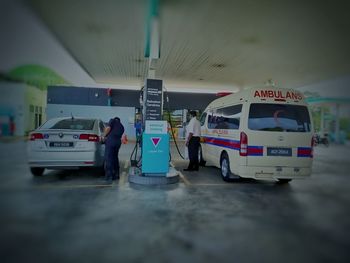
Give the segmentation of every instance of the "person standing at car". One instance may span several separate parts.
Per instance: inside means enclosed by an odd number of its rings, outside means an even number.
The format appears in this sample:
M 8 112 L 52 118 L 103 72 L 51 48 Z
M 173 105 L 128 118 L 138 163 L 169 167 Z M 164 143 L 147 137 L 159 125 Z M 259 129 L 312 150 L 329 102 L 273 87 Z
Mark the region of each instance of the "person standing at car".
M 199 159 L 198 155 L 200 143 L 201 130 L 200 123 L 197 119 L 196 117 L 197 115 L 196 111 L 190 111 L 191 120 L 190 121 L 186 128 L 186 146 L 188 147 L 189 163 L 188 167 L 183 171 L 198 171 L 199 169 Z
M 105 135 L 104 133 L 106 139 L 105 144 L 105 159 L 106 163 L 105 168 L 105 179 L 109 184 L 113 180 L 119 179 L 119 160 L 118 156 L 121 143 L 121 139 L 125 129 L 124 128 L 120 121 L 120 118 L 116 117 L 109 121 L 109 123 L 105 130 Z

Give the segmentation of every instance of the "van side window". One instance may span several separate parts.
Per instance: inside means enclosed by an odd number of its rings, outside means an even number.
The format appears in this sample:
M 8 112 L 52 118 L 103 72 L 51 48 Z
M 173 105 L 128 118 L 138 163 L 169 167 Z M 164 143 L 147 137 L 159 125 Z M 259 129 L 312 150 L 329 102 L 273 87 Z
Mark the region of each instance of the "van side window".
M 239 129 L 240 120 L 242 108 L 242 104 L 238 105 L 230 106 L 214 110 L 209 116 L 208 121 L 208 128 L 211 129 Z
M 201 116 L 200 119 L 200 123 L 202 127 L 204 125 L 207 114 L 205 111 Z

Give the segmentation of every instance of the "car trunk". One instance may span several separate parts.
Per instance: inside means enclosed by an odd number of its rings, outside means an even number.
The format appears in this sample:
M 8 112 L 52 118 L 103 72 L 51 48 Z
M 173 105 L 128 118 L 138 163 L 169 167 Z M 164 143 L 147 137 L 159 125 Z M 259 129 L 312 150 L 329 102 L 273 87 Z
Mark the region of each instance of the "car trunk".
M 41 134 L 41 136 L 31 141 L 32 150 L 54 152 L 59 152 L 66 151 L 64 152 L 75 151 L 94 151 L 96 148 L 96 142 L 100 141 L 98 135 L 93 134 L 91 130 L 83 130 L 71 131 L 55 129 L 51 129 L 47 130 L 38 130 L 37 134 Z

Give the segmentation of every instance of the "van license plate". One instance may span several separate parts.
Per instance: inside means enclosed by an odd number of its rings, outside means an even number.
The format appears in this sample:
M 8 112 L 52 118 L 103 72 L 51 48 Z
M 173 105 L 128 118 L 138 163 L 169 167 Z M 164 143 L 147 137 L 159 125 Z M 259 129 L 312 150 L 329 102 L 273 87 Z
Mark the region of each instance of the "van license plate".
M 73 142 L 50 142 L 49 145 L 51 147 L 73 147 Z
M 276 148 L 268 147 L 267 150 L 267 156 L 292 156 L 292 149 L 290 148 Z

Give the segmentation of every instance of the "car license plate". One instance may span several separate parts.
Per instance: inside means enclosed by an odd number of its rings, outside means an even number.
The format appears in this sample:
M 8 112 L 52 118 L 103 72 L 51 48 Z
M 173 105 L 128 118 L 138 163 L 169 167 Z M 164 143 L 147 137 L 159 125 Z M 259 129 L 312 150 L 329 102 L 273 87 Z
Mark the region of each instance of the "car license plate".
M 73 142 L 50 142 L 49 145 L 51 147 L 73 147 Z
M 290 148 L 278 148 L 268 147 L 267 150 L 267 156 L 292 156 L 292 149 Z

